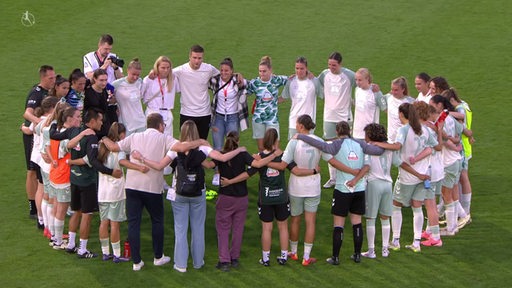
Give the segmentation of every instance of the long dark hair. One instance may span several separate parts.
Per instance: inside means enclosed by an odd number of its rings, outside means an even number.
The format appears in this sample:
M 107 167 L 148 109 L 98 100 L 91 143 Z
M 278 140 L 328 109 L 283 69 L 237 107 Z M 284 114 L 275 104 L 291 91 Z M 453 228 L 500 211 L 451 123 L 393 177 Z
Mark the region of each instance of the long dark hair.
M 264 149 L 271 151 L 274 149 L 273 147 L 276 142 L 278 139 L 278 134 L 276 129 L 272 128 L 271 128 L 267 130 L 264 135 L 263 144 Z
M 126 129 L 124 125 L 122 123 L 114 122 L 111 126 L 108 133 L 107 137 L 111 140 L 115 142 L 119 141 L 120 139 L 121 141 L 120 136 L 122 133 L 126 133 Z M 97 159 L 102 163 L 104 163 L 108 156 L 109 152 L 110 152 L 106 146 L 103 142 L 101 142 L 98 149 L 98 154 Z
M 238 148 L 239 146 L 239 136 L 238 132 L 234 131 L 230 131 L 227 135 L 226 138 L 222 153 L 226 153 L 232 151 Z
M 297 118 L 297 123 L 298 123 L 304 126 L 305 129 L 309 131 L 310 130 L 314 129 L 316 126 L 311 117 L 307 114 L 303 114 Z
M 399 106 L 399 110 L 409 122 L 410 127 L 412 128 L 416 135 L 422 135 L 422 128 L 421 124 L 419 120 L 419 117 L 415 108 L 412 104 L 408 103 L 404 103 Z
M 440 103 L 444 104 L 443 105 L 443 109 L 447 109 L 449 111 L 453 111 L 455 110 L 453 106 L 447 98 L 442 96 L 442 95 L 437 94 L 432 97 L 430 101 L 431 101 L 437 104 Z

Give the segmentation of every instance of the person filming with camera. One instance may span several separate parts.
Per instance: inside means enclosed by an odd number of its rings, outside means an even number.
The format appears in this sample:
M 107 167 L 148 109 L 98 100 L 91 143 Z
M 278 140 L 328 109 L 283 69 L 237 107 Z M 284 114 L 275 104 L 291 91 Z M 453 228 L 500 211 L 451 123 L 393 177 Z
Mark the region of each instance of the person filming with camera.
M 111 52 L 114 41 L 112 36 L 108 34 L 105 34 L 100 37 L 98 44 L 98 50 L 87 53 L 83 58 L 84 66 L 84 72 L 87 78 L 92 79 L 94 71 L 101 68 L 107 72 L 108 78 L 108 83 L 113 83 L 117 79 L 124 77 L 122 68 L 124 65 L 124 60 L 115 56 L 117 55 Z

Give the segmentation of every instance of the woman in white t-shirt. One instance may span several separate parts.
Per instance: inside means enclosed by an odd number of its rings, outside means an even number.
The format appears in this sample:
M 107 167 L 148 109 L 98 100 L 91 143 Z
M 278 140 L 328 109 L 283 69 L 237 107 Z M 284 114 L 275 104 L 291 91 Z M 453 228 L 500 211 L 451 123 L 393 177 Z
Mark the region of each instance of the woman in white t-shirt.
M 143 81 L 140 77 L 141 69 L 141 65 L 138 59 L 134 58 L 129 64 L 127 68 L 127 76 L 116 80 L 112 84 L 115 89 L 115 97 L 118 105 L 119 113 L 119 122 L 124 124 L 126 127 L 126 136 L 136 132 L 143 132 L 146 128 L 146 119 L 141 102 Z
M 336 125 L 341 121 L 345 121 L 352 125 L 353 117 L 351 108 L 352 100 L 352 93 L 355 86 L 355 72 L 342 66 L 342 56 L 340 52 L 332 52 L 328 59 L 328 68 L 321 72 L 318 78 L 323 88 L 324 100 L 323 125 L 323 137 L 327 142 L 337 138 Z M 333 166 L 329 164 L 329 172 L 330 176 L 328 181 L 324 184 L 323 188 L 331 188 L 335 186 L 337 170 Z
M 454 193 L 454 186 L 458 185 L 460 175 L 462 168 L 462 157 L 460 153 L 462 146 L 460 143 L 461 136 L 464 126 L 449 114 L 444 121 L 443 132 L 443 146 L 442 151 L 445 176 L 442 183 L 442 192 L 446 216 L 447 226 L 446 230 L 441 231 L 441 235 L 452 236 L 458 232 L 457 221 L 458 212 L 457 212 L 459 196 L 458 193 Z M 434 95 L 430 101 L 430 105 L 434 107 L 439 116 L 444 110 L 453 111 L 454 109 L 448 99 L 440 95 Z M 455 148 L 453 144 L 459 144 L 459 148 Z
M 297 119 L 302 115 L 306 114 L 310 116 L 313 122 L 316 122 L 316 97 L 323 99 L 323 89 L 318 79 L 311 76 L 311 73 L 308 72 L 308 63 L 306 58 L 301 56 L 296 59 L 295 64 L 295 77 L 289 79 L 284 88 L 281 95 L 282 99 L 291 99 L 291 105 L 289 117 L 288 141 L 297 133 L 296 126 Z M 310 133 L 314 133 L 313 129 Z
M 372 83 L 372 76 L 367 68 L 359 68 L 355 75 L 356 83 L 357 87 L 355 93 L 355 101 L 354 126 L 352 132 L 352 136 L 356 139 L 365 139 L 365 134 L 364 129 L 368 124 L 375 123 L 379 123 L 380 110 L 386 110 L 387 107 L 386 100 L 382 94 L 378 85 Z
M 124 186 L 125 181 L 124 177 L 118 178 L 98 172 L 98 203 L 100 215 L 100 220 L 99 235 L 103 257 L 103 261 L 112 259 L 113 263 L 128 262 L 129 258 L 122 257 L 121 253 L 120 236 L 120 223 L 126 221 L 125 205 L 126 197 Z M 110 152 L 102 142 L 98 150 L 98 160 L 103 163 L 107 168 L 114 169 L 121 169 L 121 165 L 130 169 L 136 169 L 143 173 L 149 171 L 148 167 L 130 162 L 123 151 L 117 152 Z M 126 127 L 121 123 L 115 122 L 111 125 L 107 137 L 114 142 L 124 139 L 126 135 Z M 109 241 L 112 246 L 113 254 L 110 253 Z M 109 225 L 110 226 L 110 242 L 109 240 Z
M 421 124 L 415 108 L 411 103 L 403 103 L 398 107 L 399 118 L 403 126 L 398 129 L 395 143 L 392 144 L 379 142 L 373 143 L 376 145 L 386 149 L 399 150 L 399 154 L 401 163 L 399 170 L 398 182 L 395 186 L 393 197 L 392 222 L 393 239 L 388 248 L 396 251 L 400 249 L 400 238 L 402 222 L 402 206 L 411 206 L 413 211 L 413 225 L 414 237 L 412 245 L 406 245 L 406 248 L 411 250 L 416 253 L 422 251 L 420 246 L 423 222 L 423 217 L 422 204 L 425 198 L 425 191 L 423 181 L 430 178 L 427 174 L 429 162 L 429 157 L 432 147 L 438 144 L 437 139 Z M 416 155 L 423 155 L 420 160 Z M 418 158 L 411 161 L 414 157 Z
M 387 102 L 387 123 L 388 143 L 395 143 L 395 138 L 396 138 L 398 129 L 402 126 L 399 115 L 398 109 L 401 104 L 406 103 L 413 103 L 415 99 L 409 96 L 407 81 L 405 77 L 402 76 L 395 79 L 391 82 L 391 92 L 385 95 Z
M 422 101 L 428 104 L 432 95 L 430 93 L 429 83 L 431 78 L 427 73 L 423 72 L 422 72 L 415 76 L 415 87 L 419 93 L 416 99 L 416 101 Z
M 173 136 L 173 117 L 172 110 L 174 107 L 175 94 L 179 91 L 178 84 L 172 71 L 172 62 L 167 56 L 159 56 L 155 62 L 150 75 L 146 76 L 143 81 L 143 94 L 142 92 L 143 102 L 147 105 L 146 112 L 146 116 L 155 113 L 161 114 L 166 125 L 164 132 L 167 135 Z
M 315 236 L 315 226 L 317 210 L 321 199 L 321 177 L 319 173 L 319 161 L 322 156 L 327 161 L 329 157 L 324 154 L 318 149 L 302 141 L 295 139 L 291 139 L 287 145 L 281 160 L 280 168 L 273 163 L 266 165 L 272 168 L 284 169 L 287 165 L 292 172 L 289 178 L 289 185 L 288 190 L 290 205 L 291 222 L 290 233 L 290 246 L 291 250 L 288 254 L 288 257 L 293 260 L 299 260 L 297 252 L 301 217 L 304 213 L 305 225 L 304 248 L 302 266 L 308 266 L 316 262 L 316 259 L 310 256 Z M 308 135 L 320 141 L 324 141 L 310 132 L 317 126 L 308 114 L 302 114 L 296 120 L 295 131 L 301 134 Z
M 233 61 L 229 58 L 225 58 L 220 64 L 220 74 L 211 78 L 209 82 L 209 89 L 213 92 L 212 103 L 212 113 L 211 124 L 213 143 L 213 148 L 218 151 L 221 151 L 225 139 L 229 132 L 239 132 L 247 129 L 248 125 L 248 112 L 245 92 L 246 82 L 241 75 L 233 73 Z M 212 181 L 212 185 L 219 186 L 220 182 L 220 176 L 217 170 Z

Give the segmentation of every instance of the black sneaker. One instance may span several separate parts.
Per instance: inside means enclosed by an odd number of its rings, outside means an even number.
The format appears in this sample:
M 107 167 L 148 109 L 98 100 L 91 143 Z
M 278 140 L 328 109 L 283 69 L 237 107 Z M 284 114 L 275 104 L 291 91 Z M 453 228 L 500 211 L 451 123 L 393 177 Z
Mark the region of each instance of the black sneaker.
M 39 221 L 36 221 L 36 227 L 40 230 L 44 230 L 45 226 L 44 227 L 44 223 L 39 223 Z
M 215 267 L 220 270 L 224 272 L 229 272 L 231 264 L 230 262 L 218 262 L 216 266 Z
M 72 254 L 76 254 L 78 251 L 78 247 L 74 246 L 76 247 L 70 248 L 66 248 L 66 250 L 64 250 L 68 253 Z
M 287 263 L 287 259 L 281 257 L 277 257 L 277 261 L 279 265 L 285 265 Z
M 83 259 L 87 259 L 96 258 L 98 255 L 89 251 L 84 252 L 86 253 L 80 254 L 77 253 L 78 258 Z
M 329 257 L 331 258 L 327 258 L 326 261 L 329 264 L 334 265 L 338 265 L 340 264 L 339 259 L 339 257 Z
M 240 263 L 238 259 L 231 259 L 231 267 L 236 268 L 238 268 L 240 264 Z
M 270 266 L 270 262 L 269 260 L 265 261 L 264 262 L 261 258 L 259 261 L 259 265 L 260 264 L 266 267 Z
M 360 263 L 361 261 L 361 254 L 359 253 L 354 253 L 350 258 L 356 263 Z

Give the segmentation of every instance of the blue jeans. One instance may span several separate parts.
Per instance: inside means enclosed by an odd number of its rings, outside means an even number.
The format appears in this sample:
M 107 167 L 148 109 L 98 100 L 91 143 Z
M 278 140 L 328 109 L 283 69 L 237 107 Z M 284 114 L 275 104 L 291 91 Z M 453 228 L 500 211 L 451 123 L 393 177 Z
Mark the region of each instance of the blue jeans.
M 198 269 L 204 265 L 205 241 L 205 231 L 206 203 L 205 192 L 203 189 L 203 195 L 196 197 L 186 197 L 177 195 L 175 200 L 171 201 L 174 218 L 175 246 L 174 253 L 174 262 L 177 267 L 182 268 L 187 268 L 187 264 L 189 251 L 188 239 L 187 235 L 189 222 L 190 220 L 191 236 L 191 251 L 193 263 L 193 268 Z
M 214 149 L 220 151 L 224 144 L 224 138 L 229 132 L 234 131 L 239 131 L 239 121 L 238 114 L 233 114 L 225 115 L 216 113 L 215 120 L 212 127 L 217 129 L 212 129 L 212 132 Z
M 150 216 L 152 224 L 152 235 L 154 258 L 161 258 L 163 254 L 164 228 L 164 215 L 163 198 L 162 194 L 156 194 L 130 189 L 126 189 L 126 206 L 128 225 L 128 236 L 133 263 L 141 263 L 140 246 L 140 227 L 142 216 L 142 211 L 145 206 Z

